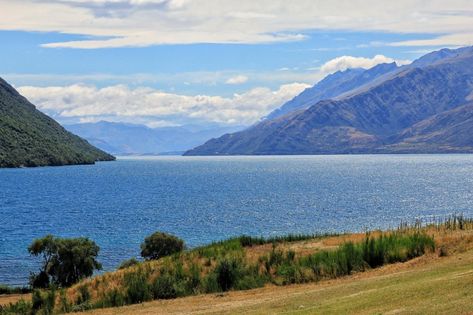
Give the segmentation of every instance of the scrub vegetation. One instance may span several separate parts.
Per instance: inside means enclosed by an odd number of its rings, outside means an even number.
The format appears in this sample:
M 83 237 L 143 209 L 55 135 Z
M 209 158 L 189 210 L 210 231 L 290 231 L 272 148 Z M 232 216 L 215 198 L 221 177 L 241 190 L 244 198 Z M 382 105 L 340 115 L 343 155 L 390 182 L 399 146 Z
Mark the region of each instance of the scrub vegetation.
M 473 230 L 473 221 L 460 216 L 456 216 L 426 226 L 417 221 L 414 225 L 402 224 L 395 230 L 383 232 L 375 231 L 363 234 L 347 234 L 336 236 L 290 236 L 274 239 L 254 238 L 246 236 L 231 239 L 192 249 L 177 252 L 155 260 L 136 261 L 118 270 L 81 281 L 69 288 L 52 288 L 48 290 L 34 290 L 32 302 L 23 301 L 3 307 L 2 314 L 8 314 L 18 312 L 23 308 L 39 313 L 82 311 L 98 308 L 116 307 L 146 302 L 153 300 L 165 300 L 200 294 L 245 290 L 270 286 L 308 283 L 340 278 L 354 274 L 359 274 L 385 265 L 408 261 L 428 253 L 438 253 L 437 257 L 449 255 L 449 249 L 442 244 L 438 246 L 433 237 L 441 231 L 460 231 Z

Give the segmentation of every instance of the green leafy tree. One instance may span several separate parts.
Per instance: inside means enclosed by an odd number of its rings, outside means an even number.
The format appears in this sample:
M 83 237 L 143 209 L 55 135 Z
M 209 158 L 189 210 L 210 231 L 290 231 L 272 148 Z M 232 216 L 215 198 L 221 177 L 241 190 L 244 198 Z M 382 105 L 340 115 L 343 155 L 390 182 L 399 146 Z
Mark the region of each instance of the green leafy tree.
M 87 238 L 75 238 L 67 239 L 57 238 L 51 235 L 48 235 L 42 238 L 34 240 L 28 249 L 29 253 L 34 256 L 42 256 L 42 266 L 39 274 L 32 274 L 30 281 L 33 287 L 47 287 L 51 284 L 63 287 L 67 287 L 73 285 L 83 278 L 91 276 L 95 270 L 99 270 L 103 267 L 96 259 L 99 252 L 99 247 L 92 241 Z
M 176 236 L 160 232 L 155 232 L 155 233 L 145 238 L 144 242 L 141 245 L 141 256 L 148 260 L 153 260 L 157 259 L 182 251 L 184 248 L 184 241 L 177 237 Z

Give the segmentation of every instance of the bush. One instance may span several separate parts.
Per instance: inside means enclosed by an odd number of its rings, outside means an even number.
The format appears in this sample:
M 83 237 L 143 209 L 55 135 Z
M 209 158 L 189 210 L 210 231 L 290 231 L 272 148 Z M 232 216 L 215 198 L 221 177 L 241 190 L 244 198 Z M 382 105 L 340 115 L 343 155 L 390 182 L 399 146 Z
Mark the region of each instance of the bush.
M 128 304 L 133 304 L 140 303 L 151 300 L 152 298 L 151 292 L 147 277 L 142 270 L 136 272 L 132 272 L 125 274 L 124 280 L 126 288 L 126 299 Z
M 87 286 L 85 285 L 83 285 L 78 288 L 79 293 L 76 304 L 80 305 L 81 304 L 85 304 L 89 302 L 91 297 L 90 293 Z
M 71 302 L 70 304 L 67 298 L 66 293 L 64 289 L 61 289 L 60 294 L 60 311 L 63 313 L 67 313 L 71 311 Z
M 42 291 L 38 289 L 34 290 L 32 294 L 31 313 L 34 314 L 38 313 L 41 309 L 41 314 L 49 315 L 47 314 L 53 314 L 55 306 L 56 296 L 56 290 L 53 286 L 49 291 Z
M 135 257 L 131 258 L 122 262 L 118 268 L 119 270 L 121 269 L 125 269 L 136 265 L 140 263 L 139 262 Z
M 354 271 L 361 271 L 367 268 L 374 268 L 388 263 L 401 262 L 423 255 L 427 251 L 432 251 L 436 248 L 433 238 L 421 233 L 408 234 L 392 233 L 388 235 L 381 235 L 375 238 L 367 235 L 364 241 L 360 244 L 354 244 L 350 242 L 344 244 L 334 251 L 322 251 L 301 259 L 300 264 L 305 267 L 309 267 L 313 272 L 316 279 L 324 278 L 332 278 L 350 274 Z
M 28 315 L 35 314 L 32 308 L 32 303 L 26 301 L 22 299 L 15 303 L 10 303 L 9 305 L 5 306 L 0 305 L 0 314 L 5 315 Z
M 175 236 L 161 232 L 157 232 L 145 238 L 144 243 L 141 244 L 141 256 L 148 260 L 153 260 L 168 256 L 181 251 L 184 249 L 184 241 Z
M 195 294 L 199 292 L 202 285 L 201 280 L 201 274 L 200 276 L 201 271 L 198 265 L 194 264 L 192 264 L 189 271 L 190 274 L 188 284 L 188 291 Z
M 299 283 L 303 282 L 303 278 L 302 277 L 301 272 L 298 266 L 294 264 L 285 264 L 278 268 L 277 274 L 283 277 L 283 285 Z
M 268 264 L 269 262 L 269 266 L 276 266 L 280 265 L 284 262 L 285 258 L 284 259 L 284 254 L 281 250 L 277 250 L 275 244 L 273 244 L 272 250 L 270 254 Z
M 271 243 L 276 243 L 291 242 L 308 240 L 313 239 L 330 236 L 334 236 L 339 234 L 331 233 L 326 233 L 324 234 L 291 234 L 280 236 L 276 236 L 267 238 L 261 237 L 254 237 L 246 235 L 243 235 L 237 238 L 243 247 L 250 247 L 256 245 L 261 245 Z
M 32 290 L 28 287 L 11 287 L 4 285 L 0 285 L 0 295 L 11 294 L 24 294 L 32 292 L 30 291 Z
M 153 284 L 152 288 L 153 292 L 153 295 L 155 299 L 170 299 L 178 297 L 178 293 L 175 286 L 174 287 L 175 281 L 175 279 L 169 274 L 163 274 L 156 278 L 156 279 Z
M 223 259 L 217 266 L 215 270 L 216 276 L 216 280 L 221 291 L 227 291 L 234 287 L 238 280 L 241 274 L 241 262 L 234 259 Z
M 34 290 L 32 294 L 32 308 L 33 312 L 35 312 L 39 310 L 43 307 L 44 303 L 42 295 L 40 290 L 36 289 L 38 290 Z
M 125 297 L 119 290 L 115 289 L 112 290 L 106 294 L 104 303 L 103 307 L 118 307 L 122 306 L 126 304 Z
M 204 284 L 205 292 L 208 293 L 213 293 L 221 291 L 221 289 L 217 280 L 217 275 L 215 272 L 211 272 L 204 280 Z

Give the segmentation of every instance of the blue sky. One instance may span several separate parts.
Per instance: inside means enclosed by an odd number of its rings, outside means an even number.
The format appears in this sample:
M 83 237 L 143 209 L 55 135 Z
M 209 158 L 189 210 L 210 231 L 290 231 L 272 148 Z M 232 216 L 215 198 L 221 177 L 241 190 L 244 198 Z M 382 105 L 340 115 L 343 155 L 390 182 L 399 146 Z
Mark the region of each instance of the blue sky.
M 350 1 L 251 1 L 167 0 L 14 0 L 0 2 L 0 75 L 15 86 L 42 110 L 64 123 L 106 120 L 144 123 L 150 126 L 173 125 L 192 123 L 250 124 L 330 73 L 352 67 L 368 68 L 378 63 L 395 61 L 402 65 L 428 52 L 443 47 L 456 47 L 473 44 L 473 4 L 469 1 L 452 1 L 447 4 L 443 1 Z

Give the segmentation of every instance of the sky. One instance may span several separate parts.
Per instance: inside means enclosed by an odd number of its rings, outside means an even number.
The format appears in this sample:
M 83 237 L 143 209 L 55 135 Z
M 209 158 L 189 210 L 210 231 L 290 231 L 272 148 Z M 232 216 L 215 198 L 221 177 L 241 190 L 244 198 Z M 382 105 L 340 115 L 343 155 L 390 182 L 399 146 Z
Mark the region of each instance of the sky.
M 395 1 L 371 0 L 130 0 L 0 0 L 0 76 L 9 82 L 40 109 L 64 124 L 98 121 L 102 120 L 144 124 L 150 127 L 186 125 L 249 125 L 331 73 L 351 68 L 368 68 L 387 62 L 406 64 L 433 50 L 473 45 L 473 2 L 469 0 L 399 0 Z

